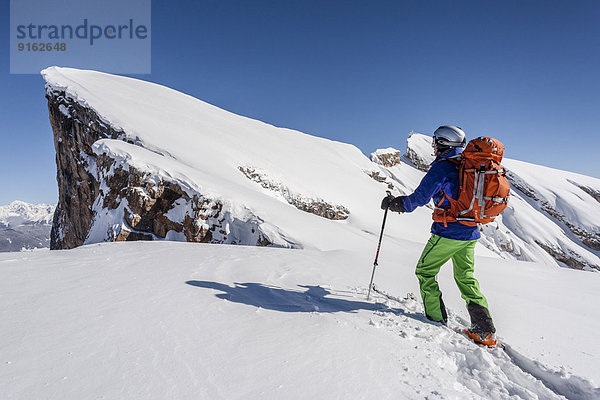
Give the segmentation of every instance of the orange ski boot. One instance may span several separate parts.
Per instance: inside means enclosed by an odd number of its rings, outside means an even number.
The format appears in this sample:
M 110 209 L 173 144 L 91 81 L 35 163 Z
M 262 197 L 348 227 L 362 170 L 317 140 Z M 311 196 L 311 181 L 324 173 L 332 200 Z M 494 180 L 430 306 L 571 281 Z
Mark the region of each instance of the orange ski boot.
M 486 346 L 492 348 L 496 347 L 498 343 L 495 333 L 491 332 L 487 333 L 481 333 L 473 332 L 468 329 L 463 329 L 463 333 L 468 337 L 475 342 Z

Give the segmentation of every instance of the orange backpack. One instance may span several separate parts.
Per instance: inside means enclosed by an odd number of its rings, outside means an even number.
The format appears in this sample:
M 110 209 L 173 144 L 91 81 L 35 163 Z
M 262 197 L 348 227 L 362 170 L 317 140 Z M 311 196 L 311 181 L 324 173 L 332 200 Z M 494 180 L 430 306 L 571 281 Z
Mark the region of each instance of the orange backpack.
M 457 200 L 450 198 L 447 194 L 442 192 L 443 196 L 441 201 L 437 204 L 433 214 L 433 221 L 444 223 L 457 221 L 465 225 L 474 226 L 491 222 L 506 208 L 509 198 L 510 186 L 504 169 L 500 163 L 503 157 L 504 147 L 500 141 L 487 137 L 480 137 L 470 141 L 463 152 L 456 159 L 450 158 L 448 160 L 457 164 L 459 169 L 459 195 Z M 440 207 L 446 198 L 450 203 L 450 207 Z

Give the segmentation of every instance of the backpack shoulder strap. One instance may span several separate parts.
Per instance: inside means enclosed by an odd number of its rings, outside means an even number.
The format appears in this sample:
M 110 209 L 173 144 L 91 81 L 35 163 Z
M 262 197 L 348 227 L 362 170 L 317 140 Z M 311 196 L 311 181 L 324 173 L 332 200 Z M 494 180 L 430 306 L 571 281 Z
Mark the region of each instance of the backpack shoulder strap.
M 460 166 L 462 158 L 461 154 L 459 154 L 457 155 L 445 158 L 439 161 L 445 161 L 449 162 L 453 164 L 458 168 Z

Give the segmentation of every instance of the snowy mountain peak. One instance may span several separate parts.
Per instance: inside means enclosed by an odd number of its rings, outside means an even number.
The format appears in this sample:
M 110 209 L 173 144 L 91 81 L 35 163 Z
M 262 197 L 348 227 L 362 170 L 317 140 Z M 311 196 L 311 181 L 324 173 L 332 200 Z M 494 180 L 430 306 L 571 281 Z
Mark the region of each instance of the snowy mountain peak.
M 8 205 L 0 206 L 0 252 L 19 251 L 26 249 L 47 248 L 50 244 L 50 231 L 54 213 L 55 206 L 43 204 L 32 204 L 17 200 Z
M 55 206 L 44 204 L 32 204 L 22 201 L 16 200 L 8 205 L 0 206 L 0 225 L 4 225 L 6 227 L 14 227 L 25 224 L 51 224 Z

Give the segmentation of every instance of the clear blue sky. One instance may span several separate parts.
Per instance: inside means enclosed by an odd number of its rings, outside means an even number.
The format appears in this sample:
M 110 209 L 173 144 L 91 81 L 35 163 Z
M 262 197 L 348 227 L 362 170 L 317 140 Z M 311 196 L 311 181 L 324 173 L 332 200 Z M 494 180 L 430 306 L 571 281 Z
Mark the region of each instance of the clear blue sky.
M 460 1 L 273 1 L 176 1 L 156 0 L 152 2 L 152 74 L 137 77 L 169 86 L 231 111 L 277 125 L 357 145 L 366 155 L 378 148 L 389 147 L 404 149 L 409 130 L 430 134 L 440 124 L 456 124 L 464 128 L 468 136 L 490 135 L 504 141 L 508 157 L 600 177 L 600 24 L 600 1 Z M 41 76 L 35 75 L 9 75 L 9 35 L 6 27 L 0 50 L 0 138 L 0 205 L 18 199 L 33 202 L 57 202 L 55 157 Z M 0 25 L 9 26 L 9 1 L 3 1 L 0 10 Z

